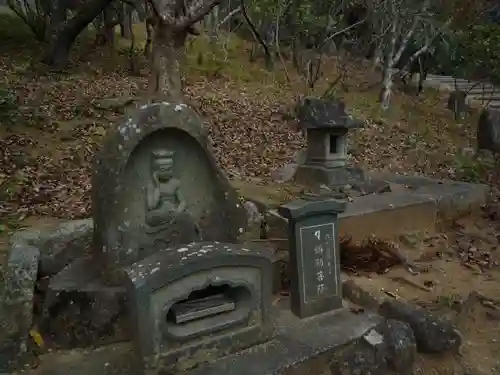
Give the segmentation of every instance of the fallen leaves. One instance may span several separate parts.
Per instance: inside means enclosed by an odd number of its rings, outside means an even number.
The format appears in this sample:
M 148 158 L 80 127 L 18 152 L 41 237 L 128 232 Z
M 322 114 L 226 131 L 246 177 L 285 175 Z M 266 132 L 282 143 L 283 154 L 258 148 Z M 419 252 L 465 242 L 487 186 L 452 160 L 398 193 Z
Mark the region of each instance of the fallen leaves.
M 78 218 L 90 216 L 91 160 L 107 130 L 119 121 L 121 108 L 116 108 L 117 101 L 127 103 L 138 97 L 145 87 L 147 77 L 130 76 L 124 67 L 129 65 L 125 56 L 119 56 L 114 60 L 108 60 L 97 51 L 85 54 L 80 62 L 74 60 L 74 67 L 69 74 L 52 74 L 30 71 L 21 74 L 18 67 L 27 66 L 25 51 L 34 49 L 30 46 L 25 48 L 0 48 L 0 66 L 5 69 L 19 100 L 20 118 L 11 128 L 0 128 L 0 175 L 1 191 L 0 216 L 16 220 L 28 215 L 47 215 L 63 218 Z M 210 80 L 203 76 L 187 76 L 185 92 L 190 101 L 205 118 L 216 158 L 229 175 L 242 179 L 254 177 L 268 179 L 273 170 L 293 161 L 297 151 L 304 148 L 305 142 L 286 112 L 294 104 L 295 94 L 277 82 L 273 86 L 258 77 L 253 81 L 244 82 L 225 76 Z M 350 139 L 353 161 L 369 169 L 382 169 L 403 172 L 408 171 L 447 175 L 452 155 L 471 133 L 468 129 L 458 143 L 452 126 L 444 131 L 445 118 L 440 109 L 429 108 L 429 103 L 437 105 L 439 99 L 433 98 L 420 102 L 403 94 L 395 95 L 394 114 L 388 119 L 373 110 L 376 106 L 374 93 L 364 90 L 366 70 L 353 68 L 351 89 L 344 99 L 353 113 L 367 121 L 366 128 L 353 133 Z M 109 101 L 104 109 L 96 101 Z M 234 64 L 239 66 L 241 61 L 234 60 Z

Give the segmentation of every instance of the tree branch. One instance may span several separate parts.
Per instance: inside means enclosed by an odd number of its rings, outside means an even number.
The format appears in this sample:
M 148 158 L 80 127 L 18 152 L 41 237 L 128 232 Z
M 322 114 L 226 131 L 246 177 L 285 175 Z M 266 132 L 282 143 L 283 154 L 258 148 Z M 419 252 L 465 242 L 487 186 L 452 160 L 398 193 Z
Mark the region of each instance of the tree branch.
M 412 55 L 401 71 L 408 69 L 411 65 L 419 56 L 428 51 L 428 50 L 430 46 L 434 41 L 441 33 L 443 29 L 450 25 L 453 20 L 453 17 L 451 17 L 441 26 L 433 37 L 427 39 L 426 43 L 418 50 Z
M 240 0 L 242 14 L 250 29 L 256 41 L 263 47 L 266 57 L 268 63 L 272 60 L 270 49 L 261 36 L 258 32 L 255 26 L 250 19 L 247 12 L 244 0 Z
M 200 21 L 217 6 L 221 4 L 221 0 L 195 0 L 190 6 L 187 10 L 187 14 L 186 17 L 180 17 L 177 21 L 175 27 L 181 30 L 187 29 L 192 26 L 196 23 Z
M 242 8 L 243 7 L 239 6 L 228 14 L 216 27 L 216 30 L 218 30 L 227 22 L 235 15 L 240 12 L 241 12 Z
M 318 49 L 319 50 L 321 50 L 329 41 L 337 36 L 347 32 L 348 31 L 353 28 L 363 23 L 368 19 L 365 18 L 339 31 L 337 31 L 332 34 L 325 39 L 323 41 L 320 45 Z
M 430 4 L 430 0 L 425 0 L 423 3 L 419 14 L 415 15 L 412 25 L 405 36 L 401 42 L 399 49 L 393 57 L 390 63 L 390 68 L 397 64 L 401 57 L 409 41 L 412 37 L 418 25 L 421 20 L 421 14 L 425 12 L 428 8 Z M 394 0 L 388 0 L 392 2 Z

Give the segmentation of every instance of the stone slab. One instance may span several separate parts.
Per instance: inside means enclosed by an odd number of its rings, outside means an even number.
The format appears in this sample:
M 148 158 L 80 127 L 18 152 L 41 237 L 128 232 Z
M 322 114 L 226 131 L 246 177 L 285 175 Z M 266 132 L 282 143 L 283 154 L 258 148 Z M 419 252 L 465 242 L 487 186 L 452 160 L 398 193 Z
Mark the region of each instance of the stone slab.
M 328 369 L 329 360 L 334 352 L 359 339 L 383 320 L 376 314 L 353 314 L 346 310 L 333 314 L 324 314 L 317 317 L 301 320 L 292 315 L 288 309 L 282 308 L 279 315 L 280 331 L 274 340 L 227 357 L 183 374 L 188 375 L 246 375 L 303 374 L 310 373 L 319 374 Z M 91 351 L 85 350 L 75 350 L 48 354 L 40 358 L 40 367 L 24 374 L 29 375 L 140 375 L 133 371 L 132 346 L 128 342 Z
M 415 193 L 423 197 L 428 197 L 436 201 L 438 214 L 441 217 L 453 220 L 471 213 L 477 210 L 486 203 L 489 187 L 482 184 L 474 184 L 450 181 L 442 184 L 424 186 L 415 190 Z
M 61 223 L 53 228 L 46 230 L 36 230 L 28 229 L 16 232 L 11 236 L 10 241 L 11 245 L 18 244 L 25 244 L 37 247 L 40 251 L 40 274 L 43 276 L 50 276 L 56 274 L 78 257 L 81 257 L 90 252 L 90 248 L 92 243 L 93 227 L 93 223 L 92 219 L 84 219 L 82 220 L 74 220 Z
M 51 338 L 51 344 L 63 348 L 80 347 L 100 343 L 107 343 L 126 340 L 130 337 L 129 323 L 126 317 L 126 287 L 105 285 L 102 275 L 98 271 L 92 258 L 88 256 L 76 260 L 50 279 L 43 303 L 43 313 L 38 324 L 43 334 Z
M 431 233 L 435 232 L 436 228 L 437 207 L 435 202 L 427 196 L 421 196 L 405 192 L 392 192 L 377 195 L 373 194 L 359 197 L 348 205 L 346 211 L 339 216 L 340 220 L 340 237 L 349 237 L 356 241 L 364 240 L 372 235 L 382 239 L 390 239 L 396 236 L 404 233 L 422 231 Z
M 107 286 L 101 274 L 97 268 L 95 262 L 91 256 L 88 256 L 77 259 L 66 267 L 60 272 L 50 279 L 48 287 L 50 291 L 57 292 L 65 291 L 67 292 L 74 291 L 89 292 L 100 291 L 105 288 L 108 292 L 112 293 L 112 292 L 125 294 L 126 290 L 124 286 Z
M 408 188 L 414 194 L 429 198 L 436 202 L 438 214 L 440 216 L 445 216 L 453 220 L 476 210 L 485 204 L 489 188 L 485 185 L 481 184 L 475 184 L 450 180 L 439 180 L 423 176 L 408 176 L 395 174 L 381 173 L 370 173 L 370 177 L 384 180 L 390 183 L 401 185 Z
M 376 195 L 375 194 L 358 197 L 347 205 L 346 211 L 339 215 L 339 237 L 349 237 L 355 241 L 362 241 L 373 235 L 379 238 L 390 239 L 402 234 L 410 232 L 420 232 L 425 231 L 431 233 L 436 231 L 437 207 L 435 201 L 428 197 L 416 195 L 409 192 L 392 192 Z M 270 228 L 269 232 L 270 238 L 279 238 L 286 237 L 288 228 L 287 220 L 273 210 L 267 217 L 267 223 Z

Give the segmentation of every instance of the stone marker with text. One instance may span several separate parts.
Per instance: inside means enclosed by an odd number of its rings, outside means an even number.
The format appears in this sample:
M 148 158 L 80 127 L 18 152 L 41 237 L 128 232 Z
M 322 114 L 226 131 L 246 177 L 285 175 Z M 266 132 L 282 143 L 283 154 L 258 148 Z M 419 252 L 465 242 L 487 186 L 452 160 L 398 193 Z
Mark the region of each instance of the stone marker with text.
M 346 203 L 341 201 L 333 200 L 314 201 L 298 200 L 279 207 L 280 214 L 289 219 L 290 269 L 290 295 L 292 312 L 300 318 L 304 318 L 337 309 L 342 307 L 340 272 L 340 259 L 339 244 L 337 232 L 338 220 L 338 214 L 344 211 Z

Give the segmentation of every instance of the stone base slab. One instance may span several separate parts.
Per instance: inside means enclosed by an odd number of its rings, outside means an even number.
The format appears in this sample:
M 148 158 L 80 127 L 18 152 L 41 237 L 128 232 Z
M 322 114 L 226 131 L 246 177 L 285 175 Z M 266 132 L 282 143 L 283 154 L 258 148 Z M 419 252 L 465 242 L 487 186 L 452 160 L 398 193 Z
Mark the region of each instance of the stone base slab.
M 298 183 L 306 185 L 317 185 L 324 184 L 328 186 L 339 186 L 349 184 L 355 181 L 364 180 L 364 173 L 362 169 L 353 166 L 328 168 L 324 166 L 303 164 L 298 167 L 295 174 L 294 179 Z
M 184 373 L 186 375 L 263 375 L 286 374 L 320 374 L 328 370 L 329 364 L 335 353 L 360 339 L 376 326 L 382 322 L 382 318 L 374 314 L 353 314 L 346 310 L 333 313 L 328 313 L 302 320 L 292 315 L 287 307 L 280 307 L 278 320 L 280 324 L 276 338 L 264 344 L 256 346 Z M 24 374 L 28 375 L 141 375 L 134 372 L 133 355 L 131 344 L 127 342 L 91 350 L 75 350 L 51 353 L 40 357 L 40 367 Z

